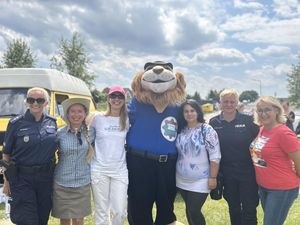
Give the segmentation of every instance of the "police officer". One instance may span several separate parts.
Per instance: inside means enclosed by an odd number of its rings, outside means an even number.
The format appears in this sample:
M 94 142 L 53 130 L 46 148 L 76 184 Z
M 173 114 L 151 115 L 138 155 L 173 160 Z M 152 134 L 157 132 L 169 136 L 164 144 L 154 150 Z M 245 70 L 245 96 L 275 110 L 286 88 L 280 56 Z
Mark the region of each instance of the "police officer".
M 219 138 L 222 158 L 220 164 L 220 170 L 223 175 L 224 181 L 224 197 L 228 204 L 230 216 L 231 225 L 257 225 L 257 219 L 256 208 L 259 202 L 258 197 L 258 187 L 256 182 L 255 173 L 250 154 L 249 147 L 252 141 L 258 135 L 259 127 L 255 124 L 254 124 L 252 116 L 238 112 L 237 108 L 239 100 L 239 96 L 237 91 L 233 89 L 224 89 L 220 95 L 220 104 L 222 112 L 210 120 L 210 125 L 215 129 L 218 134 Z
M 49 116 L 44 114 L 44 110 L 48 103 L 49 96 L 46 90 L 35 87 L 28 90 L 26 100 L 26 104 L 28 108 L 25 114 L 16 117 L 10 120 L 5 136 L 3 152 L 3 159 L 7 161 L 14 162 L 15 167 L 8 169 L 15 169 L 16 173 L 6 173 L 11 175 L 5 177 L 3 192 L 12 197 L 11 208 L 11 219 L 13 223 L 20 225 L 47 225 L 52 204 L 51 196 L 52 192 L 53 175 L 54 167 L 54 156 L 57 148 L 56 133 L 57 128 L 55 119 Z

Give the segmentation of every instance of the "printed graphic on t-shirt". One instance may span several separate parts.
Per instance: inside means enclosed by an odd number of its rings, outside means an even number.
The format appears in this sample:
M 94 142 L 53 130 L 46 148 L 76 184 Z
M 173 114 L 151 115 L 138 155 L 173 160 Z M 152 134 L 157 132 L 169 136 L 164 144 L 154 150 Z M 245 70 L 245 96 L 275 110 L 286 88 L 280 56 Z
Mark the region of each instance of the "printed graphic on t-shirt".
M 176 118 L 174 117 L 168 117 L 164 119 L 161 124 L 161 132 L 163 136 L 166 140 L 171 141 L 169 142 L 175 141 L 177 134 L 177 127 L 178 127 Z
M 264 147 L 269 140 L 270 138 L 259 135 L 256 140 L 255 140 L 251 143 L 250 148 L 252 159 L 255 166 L 262 167 L 267 167 L 267 163 L 265 161 L 262 156 L 262 151 Z
M 107 132 L 113 132 L 120 131 L 120 126 L 118 125 L 109 125 L 106 127 L 104 127 L 104 130 Z

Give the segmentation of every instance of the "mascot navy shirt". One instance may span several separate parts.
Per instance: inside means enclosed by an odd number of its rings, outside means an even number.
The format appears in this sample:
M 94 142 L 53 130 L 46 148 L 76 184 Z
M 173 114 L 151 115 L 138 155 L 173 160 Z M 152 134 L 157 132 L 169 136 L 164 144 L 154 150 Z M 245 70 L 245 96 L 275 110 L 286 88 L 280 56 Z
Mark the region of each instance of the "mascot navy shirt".
M 141 103 L 134 97 L 131 102 L 128 106 L 129 115 L 130 127 L 129 131 L 127 135 L 127 145 L 132 148 L 136 150 L 145 151 L 151 152 L 157 154 L 176 154 L 176 150 L 175 141 L 177 134 L 177 119 L 179 106 L 168 106 L 162 113 L 158 113 L 155 109 L 153 105 Z

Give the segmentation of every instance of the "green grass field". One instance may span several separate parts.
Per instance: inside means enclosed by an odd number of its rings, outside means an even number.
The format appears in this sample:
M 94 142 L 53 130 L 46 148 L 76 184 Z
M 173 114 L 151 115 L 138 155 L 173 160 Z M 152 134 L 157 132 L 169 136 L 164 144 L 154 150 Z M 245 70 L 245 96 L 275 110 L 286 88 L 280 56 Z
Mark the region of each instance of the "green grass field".
M 208 198 L 204 206 L 203 211 L 204 217 L 205 215 L 207 225 L 228 225 L 230 224 L 227 205 L 225 201 L 226 200 L 214 201 Z M 300 197 L 294 203 L 290 211 L 287 219 L 284 225 L 300 225 Z M 185 215 L 185 207 L 182 198 L 178 195 L 176 199 L 175 206 L 175 212 L 177 217 L 179 221 L 187 225 L 188 225 Z M 259 205 L 258 210 L 258 225 L 262 225 L 263 213 L 261 208 Z M 85 224 L 88 225 L 93 225 L 94 221 L 92 216 L 86 217 Z M 59 225 L 59 220 L 54 218 L 50 218 L 49 225 Z M 3 213 L 4 205 L 2 204 L 0 208 L 0 217 L 3 218 Z M 5 223 L 0 219 L 0 224 L 8 224 L 10 223 Z M 126 225 L 128 224 L 126 220 Z

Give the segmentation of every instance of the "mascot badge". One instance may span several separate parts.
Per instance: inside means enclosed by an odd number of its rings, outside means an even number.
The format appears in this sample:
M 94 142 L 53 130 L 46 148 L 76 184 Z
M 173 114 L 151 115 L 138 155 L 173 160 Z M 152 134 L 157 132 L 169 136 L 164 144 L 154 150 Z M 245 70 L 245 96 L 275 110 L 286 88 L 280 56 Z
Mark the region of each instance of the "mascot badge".
M 128 201 L 128 218 L 130 225 L 153 225 L 152 210 L 154 202 L 157 210 L 156 212 L 155 225 L 179 224 L 173 211 L 173 206 L 176 195 L 176 188 L 175 173 L 177 154 L 175 143 L 177 132 L 177 117 L 179 106 L 177 104 L 184 100 L 186 83 L 183 74 L 179 73 L 173 73 L 173 64 L 160 61 L 146 63 L 143 71 L 136 75 L 132 83 L 132 88 L 134 96 L 128 107 L 129 112 L 130 128 L 127 137 L 127 162 L 129 174 Z

